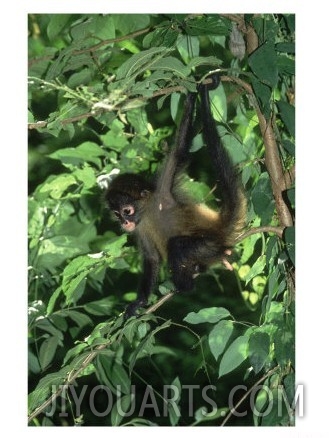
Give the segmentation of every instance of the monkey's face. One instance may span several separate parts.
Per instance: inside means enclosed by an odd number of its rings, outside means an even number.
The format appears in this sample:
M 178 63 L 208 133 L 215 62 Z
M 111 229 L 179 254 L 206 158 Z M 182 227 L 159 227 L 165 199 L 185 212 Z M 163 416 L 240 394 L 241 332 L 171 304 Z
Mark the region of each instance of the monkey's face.
M 136 227 L 136 212 L 135 208 L 133 204 L 128 204 L 121 206 L 119 210 L 114 210 L 114 214 L 118 220 L 119 220 L 124 231 L 129 233 L 134 231 Z
M 116 177 L 105 194 L 105 197 L 107 204 L 114 214 L 116 218 L 120 223 L 123 230 L 129 233 L 133 232 L 141 221 L 144 209 L 148 202 L 151 195 L 151 190 L 152 186 L 139 177 L 126 174 Z

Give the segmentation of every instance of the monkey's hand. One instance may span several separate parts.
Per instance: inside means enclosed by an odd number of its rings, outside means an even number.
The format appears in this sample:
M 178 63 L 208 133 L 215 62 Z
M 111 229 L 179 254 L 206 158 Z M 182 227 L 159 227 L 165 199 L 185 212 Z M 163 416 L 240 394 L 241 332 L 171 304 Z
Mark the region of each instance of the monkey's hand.
M 222 256 L 221 261 L 221 262 L 228 270 L 233 271 L 233 267 L 230 262 L 229 262 L 225 256 Z M 224 253 L 225 255 L 230 256 L 232 253 L 233 252 L 229 249 L 228 249 L 224 251 Z
M 127 319 L 133 316 L 137 316 L 137 312 L 139 309 L 147 304 L 145 300 L 143 299 L 137 299 L 137 300 L 129 304 L 126 308 L 124 315 L 124 319 Z

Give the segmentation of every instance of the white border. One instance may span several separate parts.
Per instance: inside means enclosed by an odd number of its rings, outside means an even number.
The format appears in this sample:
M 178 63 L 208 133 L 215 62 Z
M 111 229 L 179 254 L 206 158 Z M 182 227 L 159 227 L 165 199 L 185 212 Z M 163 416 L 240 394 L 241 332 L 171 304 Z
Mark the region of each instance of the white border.
M 327 57 L 327 14 L 321 7 L 325 2 L 311 2 L 309 8 L 307 2 L 282 0 L 272 1 L 260 0 L 220 2 L 214 0 L 188 3 L 169 0 L 160 3 L 146 0 L 133 1 L 123 0 L 12 0 L 3 7 L 1 32 L 2 52 L 1 72 L 2 100 L 1 110 L 2 134 L 1 198 L 3 207 L 1 216 L 2 254 L 5 261 L 1 261 L 2 317 L 2 349 L 1 372 L 3 386 L 0 400 L 2 425 L 24 434 L 45 433 L 44 428 L 26 427 L 26 343 L 25 339 L 26 321 L 24 317 L 26 310 L 26 183 L 27 179 L 26 146 L 26 68 L 27 54 L 26 47 L 27 13 L 160 13 L 237 12 L 260 13 L 267 12 L 296 13 L 297 19 L 297 298 L 297 383 L 305 385 L 304 402 L 304 418 L 298 419 L 296 428 L 234 428 L 216 429 L 207 427 L 206 432 L 228 436 L 269 436 L 286 435 L 290 437 L 325 437 L 326 426 L 327 384 L 326 378 L 328 362 L 324 356 L 327 349 L 327 320 L 328 270 L 326 254 L 320 252 L 326 248 L 328 215 L 320 208 L 325 204 L 324 189 L 328 194 L 328 154 L 327 113 L 328 75 L 326 67 Z M 169 432 L 167 428 L 128 429 L 96 428 L 97 434 L 126 433 L 160 434 Z M 188 434 L 200 434 L 200 428 L 189 428 Z M 79 428 L 79 434 L 90 433 L 91 428 Z M 182 428 L 171 428 L 169 433 L 182 433 Z M 47 433 L 57 433 L 56 428 L 48 428 Z M 69 428 L 71 434 L 78 428 Z M 61 428 L 60 433 L 66 433 L 66 429 Z

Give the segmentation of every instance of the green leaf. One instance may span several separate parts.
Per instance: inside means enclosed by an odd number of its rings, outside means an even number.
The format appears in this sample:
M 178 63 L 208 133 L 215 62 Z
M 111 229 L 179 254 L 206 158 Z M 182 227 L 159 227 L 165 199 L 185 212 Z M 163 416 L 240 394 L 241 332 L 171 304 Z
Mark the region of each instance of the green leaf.
M 31 111 L 28 111 L 28 123 L 33 123 L 35 120 L 34 116 Z
M 260 413 L 264 412 L 269 403 L 269 393 L 268 386 L 263 385 L 265 386 L 259 390 L 255 399 L 255 412 L 259 412 Z M 261 419 L 259 416 L 254 414 L 254 422 L 256 426 L 260 424 L 259 423 Z
M 114 20 L 113 18 L 115 14 L 96 14 L 91 16 L 92 21 L 93 25 L 92 34 L 100 41 L 114 38 L 116 35 L 116 30 L 114 24 Z
M 99 316 L 110 315 L 114 305 L 114 300 L 110 297 L 106 297 L 104 298 L 99 300 L 86 303 L 83 307 L 89 313 L 93 315 Z
M 96 186 L 96 179 L 95 172 L 92 167 L 88 166 L 90 165 L 86 165 L 81 169 L 77 169 L 72 173 L 74 177 L 78 180 L 83 183 L 84 189 L 89 189 Z
M 105 151 L 100 146 L 93 142 L 88 141 L 83 143 L 75 148 L 69 147 L 60 149 L 49 155 L 51 158 L 60 160 L 64 165 L 73 165 L 77 167 L 80 165 L 84 165 L 86 162 L 91 162 L 100 168 L 102 163 L 99 157 L 105 156 Z
M 253 190 L 251 196 L 253 205 L 256 213 L 261 219 L 261 224 L 268 224 L 271 220 L 274 210 L 274 201 L 268 174 L 266 173 L 262 173 L 259 178 Z
M 47 366 L 51 363 L 55 355 L 57 348 L 60 343 L 60 339 L 58 337 L 54 336 L 49 336 L 41 345 L 39 351 L 39 359 L 42 370 L 45 370 Z
M 116 389 L 117 388 L 113 387 L 109 372 L 109 370 L 114 359 L 114 355 L 113 353 L 112 357 L 105 354 L 104 354 L 102 350 L 96 357 L 95 362 L 95 367 L 97 379 L 103 384 L 110 388 L 110 390 L 114 393 L 112 394 L 116 394 Z
M 284 240 L 286 245 L 286 249 L 288 253 L 290 259 L 293 264 L 295 265 L 295 227 L 287 227 L 284 231 Z
M 119 426 L 125 417 L 129 410 L 131 404 L 135 396 L 134 394 L 128 394 L 118 398 L 118 399 L 111 410 L 111 425 L 114 426 Z
M 221 84 L 217 89 L 213 90 L 212 89 L 209 93 L 211 104 L 211 108 L 214 119 L 222 123 L 226 121 L 227 117 L 227 100 L 224 88 Z
M 240 163 L 245 162 L 248 158 L 244 149 L 241 144 L 241 141 L 236 136 L 232 135 L 232 133 L 227 131 L 224 127 L 220 127 L 219 134 L 222 140 L 222 142 L 227 150 L 232 160 L 234 165 L 236 165 Z M 225 116 L 226 118 L 226 113 Z
M 78 23 L 71 27 L 70 32 L 70 36 L 74 39 L 73 43 L 81 46 L 81 41 L 88 41 L 88 38 L 92 38 L 92 41 L 88 44 L 92 44 L 97 42 L 115 37 L 115 28 L 113 22 L 113 14 L 107 14 L 103 15 L 97 14 L 89 15 L 88 18 Z
M 132 56 L 124 63 L 118 68 L 117 73 L 117 80 L 128 79 L 142 73 L 146 70 L 152 67 L 152 64 L 157 61 L 162 57 L 166 56 L 171 50 L 165 47 L 154 47 L 143 51 Z
M 278 69 L 281 76 L 291 75 L 291 76 L 295 75 L 295 60 L 285 55 L 281 54 L 279 54 L 277 60 Z
M 187 193 L 193 193 L 193 200 L 196 202 L 202 203 L 203 201 L 204 203 L 207 198 L 207 202 L 215 201 L 215 197 L 211 194 L 210 195 L 211 189 L 208 185 L 204 184 L 206 183 L 190 180 L 192 179 L 182 177 L 182 180 L 180 181 L 182 185 L 182 189 Z
M 80 253 L 87 252 L 89 248 L 87 244 L 80 241 L 78 237 L 72 236 L 59 235 L 51 238 L 42 240 L 39 249 L 39 256 L 38 265 L 51 270 L 62 263 L 63 261 Z
M 283 402 L 283 398 L 286 394 L 282 394 L 282 388 L 281 387 L 277 388 L 270 389 L 272 391 L 268 394 L 269 398 L 267 408 L 263 412 L 261 418 L 261 426 L 277 426 L 278 424 L 285 425 L 289 424 L 289 414 L 287 409 L 287 405 Z
M 185 29 L 188 35 L 228 35 L 231 28 L 231 22 L 227 19 L 218 17 L 218 16 L 203 15 L 195 18 L 185 20 Z
M 125 146 L 129 144 L 127 137 L 124 131 L 125 127 L 123 123 L 116 119 L 111 123 L 109 131 L 105 134 L 100 136 L 102 142 L 106 146 L 118 152 L 122 150 Z
M 250 269 L 244 279 L 246 283 L 247 285 L 248 283 L 248 282 L 256 276 L 264 272 L 264 270 L 266 263 L 266 255 L 260 255 L 262 256 L 258 257 L 256 261 Z
M 220 363 L 219 372 L 218 378 L 225 375 L 239 367 L 244 360 L 248 358 L 248 348 L 249 336 L 243 335 L 234 340 L 228 348 L 224 354 Z
M 49 15 L 50 19 L 47 29 L 47 33 L 49 40 L 53 40 L 54 38 L 59 36 L 59 35 L 66 25 L 70 19 L 72 15 L 70 14 L 53 14 Z
M 222 320 L 213 328 L 209 334 L 208 339 L 210 350 L 216 360 L 217 360 L 220 354 L 224 351 L 234 329 L 233 321 Z
M 39 318 L 36 320 L 35 325 L 37 329 L 42 330 L 61 340 L 62 342 L 63 338 L 63 333 L 56 327 L 54 325 L 50 318 L 42 318 L 40 315 Z
M 79 356 L 81 352 L 83 352 L 87 347 L 88 349 L 88 344 L 84 342 L 76 345 L 72 348 L 67 351 L 63 361 L 63 364 L 65 364 L 71 360 L 72 359 Z
M 138 13 L 136 14 L 131 13 L 127 14 L 111 14 L 112 19 L 113 17 L 114 28 L 119 31 L 120 35 L 125 35 L 133 32 L 140 29 L 145 29 L 150 25 L 150 21 L 151 17 L 149 14 L 144 14 Z
M 291 54 L 295 54 L 295 44 L 291 42 L 280 42 L 275 45 L 275 49 L 279 52 L 289 53 Z
M 132 127 L 134 128 L 136 132 L 142 135 L 146 135 L 148 134 L 148 130 L 147 123 L 148 123 L 146 111 L 144 109 L 138 108 L 140 109 L 130 110 L 127 114 L 127 118 Z
M 120 235 L 122 236 L 117 236 L 114 238 L 109 240 L 108 245 L 107 243 L 106 249 L 109 253 L 108 257 L 107 262 L 110 262 L 110 267 L 115 267 L 115 260 L 116 258 L 121 256 L 122 254 L 123 248 L 124 246 L 127 242 L 127 235 L 125 234 Z
M 51 373 L 47 374 L 45 377 L 41 378 L 37 386 L 33 392 L 29 394 L 29 411 L 33 411 L 33 410 L 41 405 L 49 396 L 54 389 L 57 390 L 60 385 L 64 383 L 68 373 L 72 371 L 69 366 L 61 368 L 59 372 Z
M 85 286 L 88 274 L 94 273 L 100 271 L 105 265 L 107 261 L 106 257 L 102 253 L 99 255 L 95 255 L 95 254 L 79 256 L 74 259 L 68 263 L 63 272 L 62 290 L 66 297 L 68 304 L 71 300 L 75 301 L 74 296 L 78 288 Z
M 252 78 L 251 81 L 252 86 L 253 90 L 261 109 L 264 114 L 264 115 L 267 120 L 270 116 L 271 112 L 271 103 L 272 91 L 269 85 L 262 82 L 256 78 Z
M 172 29 L 170 28 L 156 28 L 154 31 L 147 34 L 143 41 L 143 47 L 147 48 L 159 46 L 163 46 L 169 48 L 173 47 L 178 38 L 179 34 L 176 29 Z
M 179 59 L 170 56 L 163 59 L 160 59 L 153 63 L 152 64 L 149 68 L 152 70 L 159 70 L 170 71 L 176 75 L 183 78 L 189 75 L 190 73 L 190 68 L 182 63 Z
M 231 315 L 229 311 L 227 309 L 223 308 L 211 307 L 212 308 L 207 308 L 201 309 L 198 313 L 192 312 L 187 315 L 183 320 L 191 324 L 197 324 L 206 322 L 211 323 L 215 323 L 221 320 L 222 319 L 227 318 Z
M 65 284 L 63 284 L 63 293 L 65 294 L 66 298 L 66 303 L 69 304 L 76 303 L 83 293 L 86 283 L 87 279 L 86 278 L 86 272 L 81 272 L 73 278 L 68 281 L 65 278 Z
M 227 407 L 218 408 L 214 409 L 210 412 L 208 412 L 206 407 L 203 406 L 201 407 L 195 411 L 195 419 L 197 424 L 204 422 L 211 421 L 218 419 L 222 419 L 225 417 L 229 410 Z
M 28 351 L 28 370 L 29 374 L 30 372 L 34 374 L 39 374 L 41 370 L 40 363 L 36 355 L 34 354 L 30 351 Z
M 48 316 L 48 318 L 52 323 L 55 326 L 63 333 L 65 333 L 66 332 L 68 328 L 68 324 L 65 318 L 65 317 L 58 313 L 51 314 L 53 315 Z
M 115 361 L 111 369 L 111 378 L 113 383 L 119 392 L 123 392 L 125 394 L 129 394 L 130 392 L 131 384 L 130 379 L 122 364 L 120 364 L 116 362 Z
M 252 366 L 254 368 L 255 374 L 258 374 L 264 366 L 267 360 L 269 354 L 270 348 L 270 338 L 267 333 L 263 333 L 258 331 L 251 334 L 249 341 L 249 359 Z
M 140 325 L 143 324 L 144 328 L 145 326 L 144 322 L 141 322 L 140 319 L 129 319 L 129 320 L 124 327 L 122 333 L 126 338 L 130 344 L 132 343 L 135 336 L 138 331 Z
M 131 356 L 129 367 L 129 373 L 131 374 L 137 360 L 142 357 L 150 355 L 154 353 L 155 335 L 159 332 L 171 326 L 171 321 L 170 320 L 163 322 L 163 324 L 159 326 L 150 333 L 140 342 L 135 350 Z
M 47 315 L 53 314 L 52 313 L 54 309 L 57 298 L 59 297 L 62 292 L 62 290 L 61 286 L 57 288 L 56 288 L 49 299 L 49 301 L 47 307 Z
M 70 174 L 62 174 L 55 177 L 49 178 L 48 181 L 43 184 L 40 188 L 40 193 L 45 193 L 49 192 L 49 195 L 54 199 L 60 199 L 65 191 L 71 186 L 78 184 L 74 177 Z
M 214 68 L 218 68 L 222 65 L 222 61 L 217 58 L 218 57 L 212 56 L 209 56 L 205 57 L 193 57 L 188 64 L 188 66 L 191 70 L 195 68 L 200 66 L 207 65 L 211 66 Z
M 288 131 L 292 137 L 295 137 L 295 107 L 291 105 L 287 102 L 281 100 L 277 102 L 277 104 L 281 118 Z
M 93 77 L 93 73 L 91 69 L 89 68 L 84 68 L 82 70 L 72 74 L 68 79 L 67 84 L 68 87 L 72 89 L 79 87 L 84 84 L 87 85 L 92 81 Z
M 290 156 L 295 157 L 295 144 L 291 141 L 287 139 L 286 139 L 282 141 L 282 144 L 284 148 L 285 148 L 289 155 L 292 155 Z
M 167 394 L 166 400 L 168 400 L 168 405 L 164 408 L 164 412 L 166 412 L 165 409 L 168 409 L 169 417 L 171 426 L 176 426 L 178 423 L 181 416 L 181 413 L 179 409 L 179 403 L 181 398 L 181 394 L 182 388 L 181 383 L 179 377 L 175 377 L 170 386 L 171 387 Z
M 243 250 L 242 254 L 240 258 L 240 264 L 242 265 L 246 264 L 246 263 L 254 253 L 255 251 L 255 246 L 259 239 L 260 239 L 259 235 L 252 235 L 249 237 L 243 242 Z
M 81 328 L 87 325 L 92 325 L 92 321 L 90 317 L 80 312 L 73 310 L 62 310 L 61 313 L 63 316 L 71 318 L 77 325 L 80 329 Z
M 288 330 L 286 326 L 282 328 L 279 328 L 275 334 L 274 341 L 274 346 L 276 358 L 277 362 L 283 367 L 290 363 L 295 364 L 295 340 L 294 335 L 293 328 Z
M 262 82 L 269 85 L 272 88 L 276 87 L 278 79 L 277 57 L 274 45 L 272 42 L 266 42 L 257 48 L 249 57 L 249 63 L 250 67 L 254 73 L 259 79 Z
M 114 394 L 119 395 L 122 393 L 125 394 L 130 394 L 131 386 L 131 382 L 129 377 L 122 364 L 115 360 L 105 352 L 101 352 L 99 355 L 99 362 L 97 367 L 98 371 L 100 370 L 99 366 L 100 364 L 103 375 L 103 383 L 109 385 Z
M 292 188 L 287 190 L 287 196 L 289 200 L 292 207 L 293 208 L 295 208 L 295 189 L 294 187 Z M 295 240 L 294 241 L 295 243 Z

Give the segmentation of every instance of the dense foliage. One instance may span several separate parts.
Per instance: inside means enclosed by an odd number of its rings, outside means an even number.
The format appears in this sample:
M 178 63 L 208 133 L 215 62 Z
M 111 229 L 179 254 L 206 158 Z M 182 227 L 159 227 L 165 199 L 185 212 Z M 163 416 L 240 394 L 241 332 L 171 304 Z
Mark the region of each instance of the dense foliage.
M 293 425 L 295 400 L 294 353 L 294 15 L 85 15 L 29 15 L 29 366 L 29 412 L 32 425 Z M 214 70 L 221 71 L 221 87 L 211 92 L 213 114 L 218 123 L 218 131 L 240 172 L 248 200 L 247 230 L 236 245 L 232 273 L 220 265 L 199 277 L 192 294 L 174 294 L 155 311 L 124 321 L 121 312 L 135 297 L 141 264 L 133 239 L 123 234 L 103 206 L 99 177 L 117 168 L 122 172 L 155 173 L 173 143 L 185 93 L 196 89 L 196 82 Z M 191 168 L 183 183 L 198 201 L 211 202 L 214 183 L 209 157 L 199 132 L 193 142 Z M 171 290 L 168 273 L 164 266 L 159 287 L 152 297 L 153 303 Z

